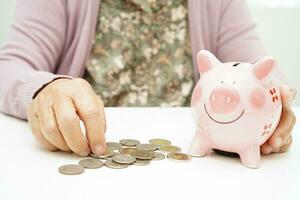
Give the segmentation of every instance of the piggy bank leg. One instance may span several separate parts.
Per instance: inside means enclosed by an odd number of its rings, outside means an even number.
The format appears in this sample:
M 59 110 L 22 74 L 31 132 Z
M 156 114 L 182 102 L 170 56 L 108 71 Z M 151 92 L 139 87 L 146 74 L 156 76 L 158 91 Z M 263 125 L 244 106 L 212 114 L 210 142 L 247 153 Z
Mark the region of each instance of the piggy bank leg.
M 210 150 L 210 146 L 208 138 L 204 136 L 201 132 L 197 131 L 194 136 L 192 141 L 190 145 L 189 152 L 190 155 L 192 156 L 199 157 L 203 156 Z
M 252 168 L 259 168 L 261 158 L 260 155 L 260 147 L 258 145 L 254 145 L 244 149 L 241 153 L 239 153 L 241 158 L 241 162 L 247 167 Z

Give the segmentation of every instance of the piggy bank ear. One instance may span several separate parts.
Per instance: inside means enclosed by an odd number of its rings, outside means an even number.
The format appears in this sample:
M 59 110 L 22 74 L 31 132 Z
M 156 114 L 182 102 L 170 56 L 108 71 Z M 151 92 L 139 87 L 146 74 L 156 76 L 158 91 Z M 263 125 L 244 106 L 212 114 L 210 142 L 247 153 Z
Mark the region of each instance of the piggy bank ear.
M 200 83 L 199 81 L 196 85 L 192 94 L 191 101 L 191 106 L 195 106 L 197 102 L 198 102 L 201 97 L 201 90 Z
M 273 58 L 269 57 L 266 57 L 262 59 L 255 64 L 254 65 L 252 71 L 254 75 L 255 75 L 258 80 L 262 80 L 266 78 L 276 66 L 277 64 L 277 63 Z
M 211 52 L 204 50 L 203 50 L 199 52 L 197 56 L 197 63 L 200 74 L 204 73 L 208 71 L 212 68 L 216 66 L 221 64 L 221 63 Z

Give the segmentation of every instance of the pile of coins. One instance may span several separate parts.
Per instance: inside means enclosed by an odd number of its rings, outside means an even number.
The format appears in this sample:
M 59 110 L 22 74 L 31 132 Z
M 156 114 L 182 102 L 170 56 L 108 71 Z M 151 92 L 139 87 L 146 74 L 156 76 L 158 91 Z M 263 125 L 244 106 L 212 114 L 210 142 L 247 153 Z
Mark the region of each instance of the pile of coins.
M 164 139 L 152 139 L 148 141 L 150 142 L 144 144 L 137 140 L 133 139 L 123 139 L 118 142 L 120 143 L 112 142 L 107 142 L 106 152 L 101 156 L 90 154 L 91 158 L 80 160 L 78 164 L 72 164 L 60 166 L 58 170 L 61 174 L 68 175 L 75 175 L 83 173 L 87 169 L 95 169 L 100 168 L 103 166 L 114 169 L 123 169 L 128 167 L 132 165 L 141 166 L 149 165 L 153 161 L 163 160 L 167 157 L 169 159 L 175 161 L 187 161 L 192 158 L 188 155 L 181 152 L 181 148 L 176 146 L 171 145 L 171 141 Z M 165 157 L 164 153 L 168 154 Z

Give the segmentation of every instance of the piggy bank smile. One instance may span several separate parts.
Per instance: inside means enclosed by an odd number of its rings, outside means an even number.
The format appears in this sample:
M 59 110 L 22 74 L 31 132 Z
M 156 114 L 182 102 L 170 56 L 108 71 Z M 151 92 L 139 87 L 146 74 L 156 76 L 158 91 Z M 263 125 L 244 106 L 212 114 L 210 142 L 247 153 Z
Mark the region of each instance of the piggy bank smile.
M 205 104 L 204 103 L 204 108 L 206 113 L 211 120 L 217 123 L 222 124 L 230 124 L 235 122 L 240 119 L 243 115 L 245 111 L 243 109 L 242 111 L 239 115 L 239 116 L 229 121 L 224 121 L 218 120 L 215 118 L 210 114 L 209 113 Z

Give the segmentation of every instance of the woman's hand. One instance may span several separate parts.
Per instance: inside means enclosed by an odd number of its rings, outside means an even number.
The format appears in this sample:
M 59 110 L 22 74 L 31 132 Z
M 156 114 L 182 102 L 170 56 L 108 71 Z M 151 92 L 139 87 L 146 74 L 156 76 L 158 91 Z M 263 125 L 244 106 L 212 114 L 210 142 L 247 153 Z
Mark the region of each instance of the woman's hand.
M 290 102 L 295 98 L 296 94 L 296 90 L 288 86 L 284 86 L 280 88 L 282 99 L 283 106 L 281 118 L 279 123 L 275 131 L 268 141 L 264 144 L 261 147 L 261 152 L 264 154 L 276 153 L 280 153 L 288 151 L 288 150 L 291 145 L 292 141 L 292 136 L 291 134 L 294 126 L 296 122 L 296 118 L 293 112 L 290 107 Z
M 91 151 L 97 155 L 101 155 L 106 148 L 104 135 L 106 130 L 106 121 L 104 111 L 104 106 L 102 101 L 94 92 L 88 82 L 79 78 L 74 79 L 58 79 L 49 84 L 40 91 L 28 108 L 28 121 L 34 136 L 40 144 L 50 151 L 63 150 L 61 151 L 73 152 L 81 156 L 85 156 L 89 155 Z M 80 120 L 83 121 L 86 131 L 86 138 L 83 134 L 80 128 Z

